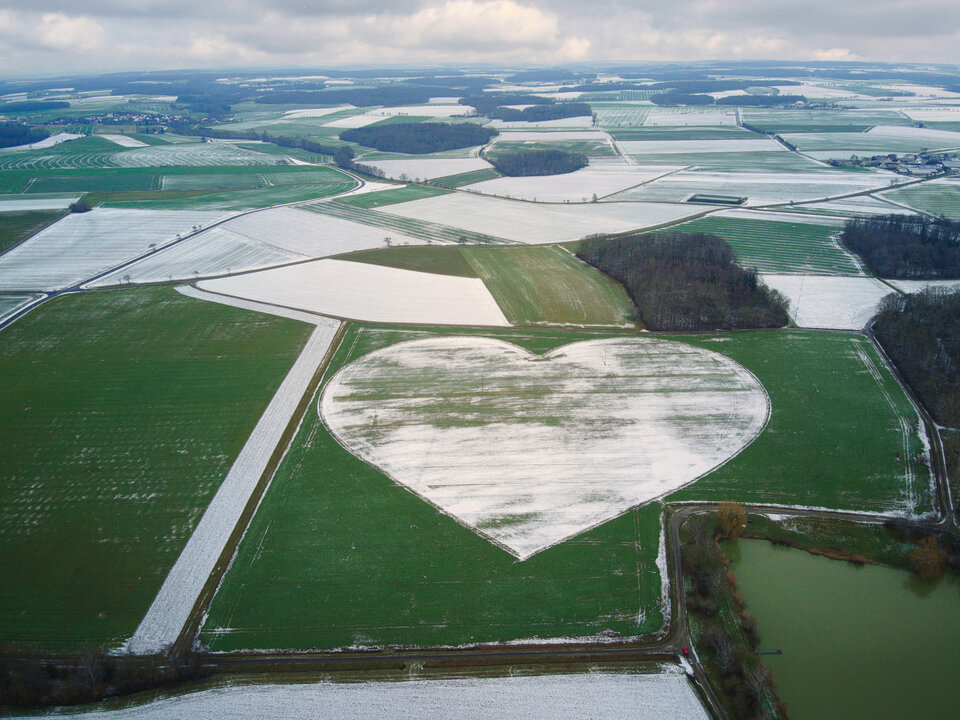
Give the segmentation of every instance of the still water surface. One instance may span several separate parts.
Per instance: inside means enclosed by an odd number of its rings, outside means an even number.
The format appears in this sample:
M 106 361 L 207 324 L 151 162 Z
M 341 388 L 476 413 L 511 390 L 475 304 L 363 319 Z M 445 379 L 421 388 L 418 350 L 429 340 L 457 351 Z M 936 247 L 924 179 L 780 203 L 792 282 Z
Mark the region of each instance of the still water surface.
M 749 612 L 756 617 L 761 635 L 761 649 L 781 649 L 783 655 L 765 655 L 763 660 L 774 673 L 778 695 L 790 705 L 792 720 L 920 719 L 931 720 L 960 718 L 960 579 L 949 574 L 937 581 L 921 582 L 905 571 L 873 566 L 858 566 L 757 540 L 740 540 L 737 544 L 724 543 Z

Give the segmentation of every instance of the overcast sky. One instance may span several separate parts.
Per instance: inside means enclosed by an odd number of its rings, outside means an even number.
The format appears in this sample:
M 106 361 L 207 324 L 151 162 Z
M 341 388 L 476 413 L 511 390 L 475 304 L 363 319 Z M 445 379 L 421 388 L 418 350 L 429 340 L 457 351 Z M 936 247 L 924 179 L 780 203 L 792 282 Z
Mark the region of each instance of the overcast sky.
M 960 0 L 309 0 L 88 0 L 81 2 L 62 0 L 0 0 L 0 73 L 7 75 L 148 69 L 257 66 L 309 66 L 454 63 L 547 64 L 581 61 L 614 61 L 738 59 L 920 61 L 960 63 Z

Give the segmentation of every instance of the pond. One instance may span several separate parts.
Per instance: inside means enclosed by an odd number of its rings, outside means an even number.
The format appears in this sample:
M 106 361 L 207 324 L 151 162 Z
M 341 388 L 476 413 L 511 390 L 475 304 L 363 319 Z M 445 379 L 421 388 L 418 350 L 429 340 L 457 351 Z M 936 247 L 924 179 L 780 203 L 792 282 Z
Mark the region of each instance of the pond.
M 724 543 L 749 612 L 757 618 L 762 650 L 779 649 L 783 655 L 764 655 L 763 660 L 774 673 L 778 695 L 789 704 L 792 720 L 919 718 L 929 720 L 960 717 L 960 579 L 950 574 L 936 581 L 924 582 L 904 571 L 874 566 L 858 566 L 757 540 Z

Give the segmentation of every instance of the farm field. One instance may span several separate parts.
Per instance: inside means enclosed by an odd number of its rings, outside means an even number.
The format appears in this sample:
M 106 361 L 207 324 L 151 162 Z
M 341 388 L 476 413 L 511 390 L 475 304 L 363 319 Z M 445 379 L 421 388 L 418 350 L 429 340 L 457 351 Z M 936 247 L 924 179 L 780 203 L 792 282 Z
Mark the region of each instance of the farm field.
M 848 132 L 829 132 L 795 133 L 783 134 L 784 139 L 797 147 L 799 151 L 820 159 L 835 157 L 847 157 L 852 154 L 867 156 L 882 154 L 905 152 L 909 153 L 927 149 L 931 150 L 953 148 L 960 148 L 960 133 L 930 129 L 896 126 L 877 126 L 865 132 L 856 133 Z
M 645 118 L 644 126 L 696 126 L 700 127 L 713 126 L 737 126 L 736 110 L 690 106 L 688 107 L 668 107 L 651 109 Z
M 184 298 L 168 288 L 65 296 L 51 301 L 0 332 L 0 362 L 4 377 L 0 415 L 5 441 L 0 448 L 0 471 L 2 558 L 6 576 L 0 596 L 3 641 L 71 651 L 94 645 L 119 646 L 133 632 L 206 506 L 310 331 L 307 325 Z
M 709 140 L 742 139 L 760 139 L 757 134 L 736 126 L 722 125 L 718 126 L 691 127 L 687 126 L 650 126 L 608 129 L 609 134 L 616 140 L 652 141 Z
M 494 179 L 501 177 L 500 173 L 493 169 L 489 168 L 480 170 L 437 178 L 432 181 L 433 185 L 450 189 L 455 189 L 463 186 Z
M 935 179 L 928 182 L 913 186 L 887 192 L 881 193 L 879 197 L 903 204 L 922 212 L 937 215 L 943 215 L 954 220 L 960 220 L 960 181 L 953 179 Z
M 632 203 L 542 204 L 480 196 L 461 192 L 436 197 L 397 205 L 375 211 L 381 214 L 452 226 L 525 244 L 552 243 L 578 239 L 594 233 L 627 231 L 660 225 L 704 212 L 703 206 L 678 204 Z
M 14 247 L 49 225 L 57 221 L 63 216 L 63 212 L 53 211 L 31 211 L 27 212 L 0 213 L 0 255 Z
M 863 195 L 822 202 L 795 205 L 781 208 L 783 211 L 831 215 L 835 217 L 859 217 L 894 213 L 901 214 L 910 214 L 910 210 L 886 201 L 879 195 Z
M 675 172 L 651 183 L 611 196 L 611 200 L 629 200 L 679 202 L 686 200 L 696 194 L 712 194 L 746 199 L 744 206 L 783 204 L 821 199 L 826 197 L 883 188 L 899 178 L 891 173 L 875 172 L 847 172 L 816 168 L 812 163 L 807 172 L 794 172 L 730 171 L 724 172 L 704 170 Z
M 602 198 L 652 180 L 680 168 L 676 166 L 650 167 L 589 165 L 574 172 L 547 176 L 517 177 L 504 177 L 468 185 L 465 189 L 487 195 L 543 202 L 588 202 L 595 196 Z
M 876 311 L 877 305 L 881 299 L 892 292 L 889 286 L 878 280 L 866 277 L 833 277 L 813 275 L 788 275 L 762 274 L 762 278 L 765 283 L 784 294 L 790 300 L 790 314 L 795 323 L 800 327 L 858 330 L 864 327 Z
M 1 322 L 16 311 L 39 297 L 39 295 L 19 294 L 0 294 L 0 322 Z
M 591 103 L 591 107 L 597 115 L 597 125 L 605 129 L 625 127 L 638 127 L 643 125 L 651 107 L 642 105 L 613 103 Z
M 349 206 L 370 209 L 445 194 L 446 190 L 423 185 L 401 185 L 397 186 L 384 186 L 388 188 L 374 192 L 350 195 L 337 199 L 333 202 Z
M 648 153 L 631 156 L 640 165 L 673 165 L 686 166 L 690 169 L 703 168 L 713 171 L 734 172 L 752 171 L 767 173 L 810 173 L 827 166 L 803 155 L 786 151 L 781 152 L 773 151 L 767 146 L 760 152 L 740 152 L 732 151 L 678 153 L 680 152 Z M 694 149 L 697 141 L 664 141 L 673 144 L 691 142 L 690 149 Z M 734 141 L 721 140 L 716 142 L 725 143 Z
M 633 720 L 636 707 L 642 707 L 645 720 L 666 720 L 680 715 L 688 720 L 709 720 L 692 685 L 679 668 L 667 666 L 649 670 L 597 670 L 584 673 L 558 674 L 512 674 L 508 676 L 419 678 L 407 677 L 397 681 L 339 682 L 333 681 L 260 684 L 228 683 L 174 697 L 158 699 L 117 710 L 93 710 L 77 714 L 59 716 L 64 720 L 172 720 L 187 716 L 243 717 L 254 712 L 260 720 L 287 720 L 312 714 L 319 704 L 332 717 L 372 720 L 385 714 L 403 720 L 428 716 L 437 720 L 458 720 L 466 714 L 486 714 L 505 720 L 524 720 L 535 715 L 601 716 L 610 720 Z
M 492 169 L 490 163 L 478 157 L 474 158 L 425 159 L 421 160 L 414 159 L 380 160 L 369 161 L 365 163 L 381 170 L 390 178 L 404 180 L 426 180 L 453 175 Z
M 899 125 L 908 126 L 912 124 L 911 119 L 899 111 L 882 110 L 829 109 L 807 110 L 761 109 L 746 108 L 742 111 L 744 122 L 762 131 L 781 134 L 788 133 L 824 133 L 837 132 L 859 133 L 879 125 Z
M 839 246 L 835 238 L 842 229 L 842 223 L 835 220 L 813 218 L 814 223 L 802 218 L 794 220 L 788 215 L 772 214 L 767 218 L 757 212 L 747 215 L 736 210 L 693 220 L 670 228 L 680 232 L 703 232 L 717 235 L 729 243 L 741 264 L 768 273 L 799 273 L 833 275 L 859 275 L 863 273 L 854 257 Z
M 532 324 L 621 325 L 630 323 L 633 305 L 622 286 L 588 266 L 560 246 L 544 247 L 500 248 L 466 247 L 457 249 L 491 292 L 507 319 L 514 325 Z
M 620 147 L 628 154 L 635 156 L 676 154 L 681 155 L 697 154 L 734 153 L 785 152 L 785 147 L 768 138 L 746 139 L 735 139 L 705 140 L 619 140 Z
M 656 562 L 660 535 L 659 505 L 647 505 L 519 563 L 510 554 L 436 510 L 342 448 L 329 433 L 316 412 L 309 413 L 238 550 L 238 556 L 216 597 L 201 637 L 214 650 L 266 647 L 331 647 L 388 644 L 454 644 L 523 638 L 592 635 L 608 627 L 629 636 L 655 631 L 662 624 L 660 578 Z M 355 327 L 350 329 L 327 375 L 378 345 L 430 336 L 423 333 Z M 504 338 L 531 348 L 547 342 L 567 344 L 569 336 L 533 337 L 510 335 Z M 311 609 L 321 605 L 327 610 L 320 615 Z M 348 599 L 363 595 L 362 605 Z
M 481 280 L 431 274 L 363 263 L 328 259 L 226 278 L 203 281 L 198 285 L 201 289 L 250 300 L 313 312 L 339 318 L 384 322 L 505 326 L 509 324 Z
M 0 257 L 0 288 L 41 290 L 66 288 L 165 244 L 175 240 L 178 233 L 188 233 L 194 228 L 221 220 L 225 216 L 217 213 L 98 209 L 87 213 L 69 215 L 38 233 Z

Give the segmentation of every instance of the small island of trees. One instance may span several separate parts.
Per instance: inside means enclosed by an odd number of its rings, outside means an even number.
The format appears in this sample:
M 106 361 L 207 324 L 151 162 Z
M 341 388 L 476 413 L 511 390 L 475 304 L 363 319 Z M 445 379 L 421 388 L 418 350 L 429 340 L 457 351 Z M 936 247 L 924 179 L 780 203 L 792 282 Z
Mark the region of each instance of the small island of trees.
M 484 145 L 497 135 L 497 131 L 471 123 L 398 123 L 350 129 L 340 133 L 340 139 L 384 151 L 413 154 L 423 154 L 467 147 Z
M 650 329 L 687 331 L 782 327 L 788 323 L 788 300 L 778 292 L 763 285 L 754 269 L 743 268 L 736 264 L 733 249 L 719 237 L 703 233 L 657 233 L 611 238 L 588 238 L 580 243 L 577 256 L 622 283 L 636 306 L 638 318 Z
M 486 158 L 501 173 L 508 176 L 538 176 L 562 174 L 569 173 L 584 167 L 588 164 L 588 158 L 581 154 L 555 149 L 534 149 L 492 153 Z

